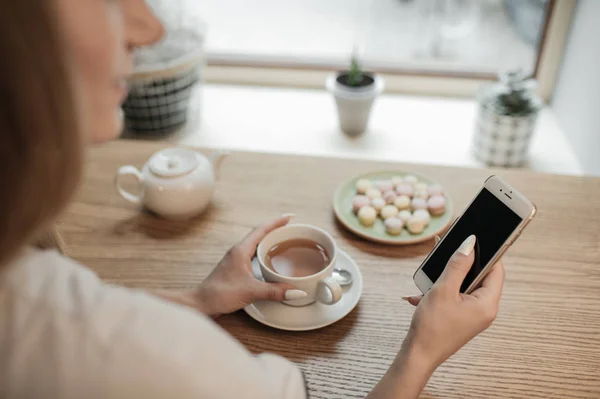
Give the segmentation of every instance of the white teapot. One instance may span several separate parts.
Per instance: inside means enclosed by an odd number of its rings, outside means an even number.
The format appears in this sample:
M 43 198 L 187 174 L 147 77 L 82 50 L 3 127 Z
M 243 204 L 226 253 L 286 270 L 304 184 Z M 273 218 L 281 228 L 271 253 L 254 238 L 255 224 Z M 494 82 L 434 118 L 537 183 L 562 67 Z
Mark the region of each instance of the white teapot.
M 214 152 L 209 158 L 191 149 L 179 148 L 168 148 L 155 153 L 144 166 L 141 172 L 133 166 L 129 165 L 120 167 L 115 178 L 115 186 L 121 196 L 132 203 L 142 205 L 165 219 L 176 220 L 186 220 L 198 215 L 204 211 L 212 198 L 216 177 L 215 172 L 226 153 L 221 151 Z M 138 195 L 126 191 L 121 185 L 121 178 L 128 175 L 135 176 L 140 186 Z

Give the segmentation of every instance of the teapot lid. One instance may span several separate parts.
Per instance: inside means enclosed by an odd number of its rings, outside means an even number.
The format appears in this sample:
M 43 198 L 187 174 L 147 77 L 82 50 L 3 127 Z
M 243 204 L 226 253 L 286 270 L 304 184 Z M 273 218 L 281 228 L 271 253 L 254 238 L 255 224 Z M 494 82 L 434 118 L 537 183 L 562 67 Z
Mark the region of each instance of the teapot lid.
M 169 149 L 161 150 L 152 156 L 149 161 L 149 168 L 151 172 L 159 176 L 168 178 L 181 176 L 189 173 L 195 169 L 199 164 L 198 154 L 195 151 L 183 148 L 167 148 Z

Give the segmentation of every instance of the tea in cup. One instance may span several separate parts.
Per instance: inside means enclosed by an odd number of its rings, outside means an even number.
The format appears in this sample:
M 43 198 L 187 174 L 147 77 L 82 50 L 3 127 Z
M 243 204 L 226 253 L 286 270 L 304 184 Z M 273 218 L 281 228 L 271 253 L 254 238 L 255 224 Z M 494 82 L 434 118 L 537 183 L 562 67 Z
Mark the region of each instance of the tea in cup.
M 268 234 L 260 243 L 257 250 L 257 255 L 263 277 L 267 282 L 282 283 L 288 283 L 307 293 L 307 297 L 300 299 L 284 301 L 284 303 L 293 306 L 305 306 L 316 301 L 329 305 L 337 303 L 342 298 L 342 288 L 332 277 L 337 255 L 337 247 L 332 237 L 325 231 L 313 226 L 301 224 L 292 224 L 277 229 Z

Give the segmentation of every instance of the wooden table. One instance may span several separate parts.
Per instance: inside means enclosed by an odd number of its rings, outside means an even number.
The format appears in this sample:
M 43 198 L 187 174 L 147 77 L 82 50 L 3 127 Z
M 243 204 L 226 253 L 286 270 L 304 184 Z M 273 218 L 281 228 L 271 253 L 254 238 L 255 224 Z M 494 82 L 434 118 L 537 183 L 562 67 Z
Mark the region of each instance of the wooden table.
M 314 224 L 330 231 L 341 246 L 359 263 L 365 278 L 364 294 L 357 308 L 342 321 L 321 330 L 299 333 L 283 332 L 263 326 L 241 312 L 219 319 L 219 323 L 254 352 L 273 351 L 298 363 L 307 375 L 311 398 L 363 398 L 383 374 L 398 351 L 414 311 L 400 296 L 417 293 L 411 277 L 431 247 L 432 242 L 408 247 L 389 247 L 368 243 L 344 231 L 333 218 L 331 200 L 337 183 L 362 172 L 395 168 L 422 173 L 442 182 L 460 210 L 472 197 L 491 171 L 318 158 L 236 153 L 224 162 L 212 207 L 199 219 L 190 223 L 173 223 L 142 214 L 119 197 L 113 188 L 113 177 L 119 165 L 127 164 L 142 166 L 149 156 L 165 144 L 121 141 L 91 151 L 84 187 L 58 226 L 67 244 L 67 254 L 90 267 L 108 281 L 132 287 L 182 288 L 200 283 L 227 250 L 256 224 L 286 212 L 296 212 L 298 221 Z M 600 398 L 600 179 L 546 175 L 520 171 L 497 171 L 537 203 L 539 214 L 505 258 L 507 278 L 499 315 L 494 325 L 464 348 L 436 371 L 422 395 L 426 398 Z

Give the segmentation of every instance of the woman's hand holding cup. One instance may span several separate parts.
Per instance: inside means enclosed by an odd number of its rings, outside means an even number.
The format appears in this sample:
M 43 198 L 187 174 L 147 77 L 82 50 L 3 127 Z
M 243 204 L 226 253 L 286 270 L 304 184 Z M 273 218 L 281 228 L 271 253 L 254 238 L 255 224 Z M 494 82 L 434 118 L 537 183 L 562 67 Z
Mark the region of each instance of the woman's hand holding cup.
M 255 254 L 257 247 L 264 237 L 272 231 L 284 226 L 288 223 L 293 215 L 285 215 L 281 217 L 257 227 L 243 240 L 229 250 L 225 256 L 210 274 L 192 294 L 194 306 L 203 313 L 212 317 L 234 312 L 254 302 L 261 300 L 281 301 L 304 298 L 307 294 L 303 291 L 297 290 L 295 286 L 285 283 L 268 283 L 256 279 L 253 273 L 251 261 Z
M 328 304 L 334 304 L 341 299 L 342 289 L 331 277 L 337 253 L 336 244 L 328 233 L 315 227 L 304 225 L 291 225 L 286 227 L 293 215 L 288 214 L 255 228 L 248 236 L 229 250 L 225 256 L 202 283 L 195 289 L 179 293 L 156 289 L 152 293 L 164 299 L 196 309 L 209 316 L 214 317 L 237 311 L 257 301 L 265 300 L 282 302 L 295 306 L 302 306 L 317 301 Z M 314 274 L 301 278 L 286 276 L 266 267 L 265 262 L 265 255 L 272 246 L 291 238 L 306 238 L 315 240 L 323 246 L 331 260 Z M 252 260 L 257 251 L 260 265 L 265 281 L 258 280 L 254 275 L 252 267 Z

